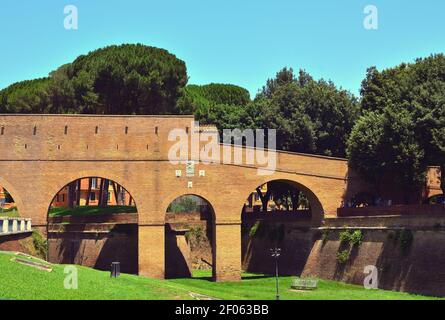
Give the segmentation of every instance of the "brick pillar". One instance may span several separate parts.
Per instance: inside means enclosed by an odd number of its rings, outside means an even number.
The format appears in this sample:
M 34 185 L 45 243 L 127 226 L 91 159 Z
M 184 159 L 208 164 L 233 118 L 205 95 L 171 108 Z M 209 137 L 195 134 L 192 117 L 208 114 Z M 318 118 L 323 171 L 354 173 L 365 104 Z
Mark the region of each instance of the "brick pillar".
M 215 281 L 230 281 L 241 280 L 241 221 L 236 221 L 234 222 L 220 222 L 215 224 L 214 237 L 214 264 L 213 277 Z
M 138 230 L 139 237 L 138 240 L 139 275 L 141 275 L 153 278 L 164 279 L 165 277 L 165 227 L 164 223 L 158 223 L 156 224 L 149 224 L 139 225 Z

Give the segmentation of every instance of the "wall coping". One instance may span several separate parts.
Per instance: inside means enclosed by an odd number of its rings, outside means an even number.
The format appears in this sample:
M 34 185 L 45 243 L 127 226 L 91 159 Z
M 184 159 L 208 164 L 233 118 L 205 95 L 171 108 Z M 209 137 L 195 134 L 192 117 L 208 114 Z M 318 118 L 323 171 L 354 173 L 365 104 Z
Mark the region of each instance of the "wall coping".
M 0 114 L 0 117 L 73 117 L 71 118 L 81 117 L 94 118 L 92 117 L 109 118 L 194 118 L 194 115 L 116 115 L 94 114 L 17 114 L 12 113 L 8 114 Z

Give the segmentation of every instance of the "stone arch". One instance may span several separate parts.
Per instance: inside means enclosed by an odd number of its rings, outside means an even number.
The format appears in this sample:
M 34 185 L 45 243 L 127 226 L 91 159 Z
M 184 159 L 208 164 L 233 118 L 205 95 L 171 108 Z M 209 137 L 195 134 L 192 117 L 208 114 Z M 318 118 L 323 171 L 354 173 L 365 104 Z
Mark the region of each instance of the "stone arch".
M 58 263 L 70 263 L 83 265 L 101 270 L 110 270 L 111 262 L 117 261 L 121 263 L 121 272 L 138 274 L 138 260 L 139 245 L 138 232 L 139 210 L 137 201 L 125 185 L 121 183 L 121 179 L 115 180 L 109 177 L 117 175 L 101 175 L 84 173 L 79 176 L 64 182 L 58 182 L 56 187 L 50 189 L 55 191 L 48 205 L 46 215 L 46 233 L 48 241 L 48 261 Z M 50 210 L 56 195 L 72 182 L 89 178 L 96 178 L 105 179 L 120 185 L 131 198 L 133 198 L 131 207 L 135 206 L 133 211 L 120 211 L 116 213 L 129 213 L 116 215 L 74 216 L 66 218 L 62 217 L 50 217 Z M 113 204 L 106 205 L 110 207 L 118 204 L 116 197 Z M 94 231 L 94 237 L 90 234 Z M 85 196 L 89 197 L 88 191 Z M 98 206 L 97 202 L 93 206 Z M 107 227 L 103 228 L 105 223 Z
M 207 202 L 212 207 L 213 213 L 215 217 L 213 218 L 216 218 L 216 213 L 214 204 L 214 200 L 212 194 L 209 192 L 198 192 L 194 191 L 189 193 L 181 191 L 176 192 L 168 194 L 163 200 L 161 206 L 161 210 L 164 214 L 166 212 L 170 204 L 175 200 L 183 196 L 187 196 L 190 195 L 195 196 L 201 198 Z
M 139 195 L 128 188 L 127 183 L 118 175 L 111 173 L 104 173 L 99 171 L 92 170 L 82 171 L 74 173 L 70 173 L 65 176 L 64 179 L 53 186 L 46 192 L 53 195 L 48 198 L 50 199 L 48 205 L 47 209 L 49 210 L 50 207 L 55 195 L 61 191 L 65 187 L 70 183 L 80 179 L 90 178 L 91 177 L 95 177 L 108 180 L 113 181 L 124 187 L 127 192 L 132 196 L 136 206 L 138 209 L 139 199 Z
M 312 222 L 315 224 L 320 224 L 324 217 L 324 210 L 321 199 L 317 195 L 315 191 L 305 183 L 298 180 L 287 177 L 271 177 L 268 179 L 263 179 L 258 185 L 258 182 L 250 184 L 253 186 L 248 192 L 249 192 L 245 197 L 244 201 L 240 207 L 243 209 L 244 203 L 249 196 L 256 188 L 265 184 L 269 182 L 278 181 L 286 183 L 295 187 L 299 190 L 303 192 L 308 199 L 311 206 L 311 212 Z
M 313 234 L 312 227 L 319 227 L 324 217 L 323 199 L 319 198 L 320 190 L 315 188 L 316 180 L 311 181 L 312 177 L 301 177 L 302 179 L 294 175 L 277 174 L 251 183 L 252 187 L 245 196 L 245 200 L 240 208 L 241 222 L 240 236 L 241 240 L 240 251 L 241 269 L 248 272 L 269 274 L 273 274 L 275 265 L 270 257 L 270 248 L 279 247 L 282 251 L 280 266 L 280 272 L 290 275 L 300 274 L 303 269 L 311 248 Z M 277 181 L 291 187 L 286 190 L 293 190 L 292 195 L 298 195 L 297 190 L 303 193 L 309 202 L 310 210 L 293 206 L 298 202 L 293 201 L 290 208 L 280 208 L 285 211 L 273 211 L 265 212 L 263 208 L 257 211 L 253 210 L 249 212 L 242 210 L 248 197 L 256 188 L 268 183 Z
M 191 261 L 200 259 L 208 265 L 210 261 L 212 272 L 212 278 L 215 274 L 215 257 L 216 253 L 215 242 L 215 210 L 211 202 L 200 194 L 192 192 L 168 197 L 169 204 L 165 208 L 165 216 L 169 215 L 165 220 L 165 277 L 169 278 L 176 277 L 187 277 L 192 275 L 193 267 L 192 263 L 200 261 Z M 196 197 L 206 204 L 207 208 L 196 208 L 197 212 L 192 212 L 196 209 L 190 209 L 180 213 L 169 210 L 171 205 L 177 200 L 190 196 Z M 184 242 L 186 232 L 192 231 L 197 232 L 198 229 L 201 237 L 201 242 L 197 251 L 198 257 L 192 250 L 193 241 L 195 236 L 193 232 L 189 233 L 188 239 Z M 185 226 L 190 229 L 181 229 L 181 225 Z M 174 268 L 182 268 L 182 270 L 174 270 Z M 183 217 L 177 216 L 182 213 Z M 204 260 L 201 256 L 204 256 Z
M 115 182 L 124 188 L 131 196 L 132 197 L 135 204 L 136 210 L 138 207 L 138 203 L 133 194 L 130 190 L 128 190 L 126 186 L 119 181 L 116 180 L 109 177 L 109 175 L 104 176 L 94 175 L 87 175 L 85 176 L 81 176 L 71 180 L 66 183 L 62 186 L 58 188 L 56 192 L 54 193 L 48 206 L 48 210 L 49 210 L 53 201 L 55 196 L 67 186 L 71 183 L 78 180 L 82 179 L 95 178 L 106 179 L 110 181 Z

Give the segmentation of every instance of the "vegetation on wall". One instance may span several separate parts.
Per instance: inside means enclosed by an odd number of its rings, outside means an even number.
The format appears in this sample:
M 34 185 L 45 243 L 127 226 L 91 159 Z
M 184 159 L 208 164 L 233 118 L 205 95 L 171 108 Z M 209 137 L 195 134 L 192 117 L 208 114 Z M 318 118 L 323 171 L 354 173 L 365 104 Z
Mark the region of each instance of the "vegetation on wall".
M 46 259 L 48 247 L 47 246 L 47 241 L 41 234 L 38 230 L 34 229 L 32 233 L 32 238 L 34 247 L 36 251 L 37 256 L 43 259 Z
M 350 254 L 349 250 L 344 250 L 337 252 L 336 259 L 339 264 L 345 264 L 349 259 Z
M 249 232 L 249 237 L 254 238 L 262 239 L 266 239 L 273 243 L 278 243 L 282 242 L 285 236 L 285 228 L 284 224 L 274 225 L 263 223 L 260 221 L 256 221 L 250 229 Z
M 346 263 L 349 259 L 351 255 L 352 250 L 358 248 L 362 243 L 364 239 L 364 233 L 360 230 L 344 230 L 339 233 L 340 247 L 336 257 L 338 263 L 342 264 Z
M 345 244 L 346 243 L 350 245 L 351 246 L 355 246 L 355 245 L 359 246 L 362 244 L 364 237 L 363 232 L 360 230 L 353 230 L 355 231 L 350 230 L 347 230 L 340 232 L 339 236 L 340 242 Z

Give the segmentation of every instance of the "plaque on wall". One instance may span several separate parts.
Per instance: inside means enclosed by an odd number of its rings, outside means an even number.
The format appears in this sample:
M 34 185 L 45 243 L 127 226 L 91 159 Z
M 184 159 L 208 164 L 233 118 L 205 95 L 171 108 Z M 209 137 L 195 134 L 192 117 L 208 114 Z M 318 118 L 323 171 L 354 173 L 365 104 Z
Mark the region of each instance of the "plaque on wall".
M 187 161 L 186 164 L 186 176 L 189 177 L 194 176 L 194 161 Z

